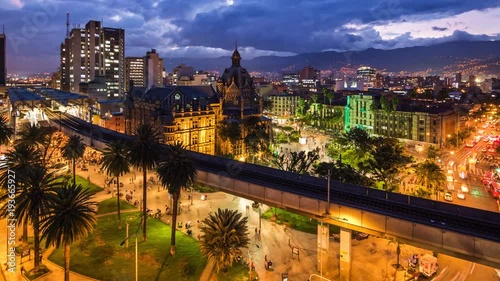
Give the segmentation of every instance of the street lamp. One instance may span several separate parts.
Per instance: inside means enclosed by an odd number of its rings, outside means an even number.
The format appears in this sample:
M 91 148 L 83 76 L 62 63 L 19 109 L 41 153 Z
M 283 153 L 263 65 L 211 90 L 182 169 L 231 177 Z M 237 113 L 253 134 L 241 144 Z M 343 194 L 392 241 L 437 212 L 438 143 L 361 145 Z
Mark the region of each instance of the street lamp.
M 135 233 L 126 237 L 120 244 L 120 246 L 122 246 L 133 236 L 135 236 L 135 278 L 136 281 L 140 280 L 138 278 L 138 233 L 143 222 L 143 216 L 141 216 L 141 220 Z

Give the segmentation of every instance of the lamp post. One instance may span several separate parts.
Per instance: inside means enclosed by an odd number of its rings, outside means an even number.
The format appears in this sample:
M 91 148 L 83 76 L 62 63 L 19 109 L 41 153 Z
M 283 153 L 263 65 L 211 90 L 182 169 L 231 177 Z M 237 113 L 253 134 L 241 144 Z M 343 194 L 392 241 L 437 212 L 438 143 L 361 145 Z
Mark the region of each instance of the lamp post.
M 141 220 L 135 233 L 126 237 L 120 244 L 120 246 L 123 246 L 133 235 L 135 238 L 135 279 L 136 281 L 140 280 L 138 278 L 138 233 L 143 222 L 143 218 L 141 215 Z

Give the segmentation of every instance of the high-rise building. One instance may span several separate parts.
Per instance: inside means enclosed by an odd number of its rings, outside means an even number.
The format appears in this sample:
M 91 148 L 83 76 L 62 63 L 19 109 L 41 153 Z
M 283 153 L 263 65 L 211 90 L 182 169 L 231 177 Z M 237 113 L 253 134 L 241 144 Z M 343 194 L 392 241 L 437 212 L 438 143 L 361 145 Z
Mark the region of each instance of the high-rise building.
M 4 33 L 3 33 L 1 34 L 0 35 L 0 85 L 6 85 L 6 77 L 7 73 L 6 68 L 6 37 Z
M 311 91 L 316 92 L 320 82 L 320 71 L 310 66 L 304 68 L 298 72 L 299 84 L 299 88 L 302 90 L 307 90 Z
M 144 57 L 128 57 L 125 59 L 126 63 L 126 92 L 129 92 L 130 88 L 130 81 L 132 81 L 134 87 L 146 87 L 145 70 L 145 62 Z
M 374 68 L 364 66 L 357 69 L 357 78 L 362 80 L 366 91 L 369 88 L 374 88 L 376 84 L 376 78 L 377 70 Z
M 124 58 L 125 46 L 125 33 L 123 29 L 102 27 L 100 21 L 89 21 L 83 29 L 78 26 L 70 31 L 68 36 L 60 46 L 61 65 L 60 69 L 61 73 L 61 89 L 75 92 L 80 92 L 80 83 L 88 83 L 92 81 L 97 77 L 105 77 L 107 94 L 109 98 L 122 98 L 125 88 L 125 62 Z
M 130 81 L 134 81 L 133 82 L 134 87 L 144 87 L 148 89 L 154 86 L 159 87 L 163 86 L 164 73 L 163 60 L 159 56 L 155 49 L 151 49 L 153 50 L 147 52 L 146 56 L 142 57 L 126 57 L 126 90 L 128 93 L 129 89 Z

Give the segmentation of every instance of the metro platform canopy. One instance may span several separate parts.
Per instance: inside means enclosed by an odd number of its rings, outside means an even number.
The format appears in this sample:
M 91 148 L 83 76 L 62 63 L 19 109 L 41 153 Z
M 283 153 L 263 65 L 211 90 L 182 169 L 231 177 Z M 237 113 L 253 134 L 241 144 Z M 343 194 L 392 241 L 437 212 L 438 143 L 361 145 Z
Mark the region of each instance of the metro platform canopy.
M 32 105 L 40 103 L 46 100 L 46 98 L 37 94 L 37 93 L 28 90 L 23 88 L 10 88 L 12 89 L 8 89 L 8 97 L 11 104 L 14 108 L 21 104 L 26 105 Z
M 41 89 L 36 89 L 35 92 L 48 99 L 49 100 L 55 100 L 63 103 L 67 103 L 67 101 L 72 100 L 84 100 L 88 98 L 88 96 L 78 94 L 74 93 L 57 90 L 47 88 L 43 88 Z
M 69 100 L 84 100 L 88 98 L 87 96 L 74 93 L 45 88 L 39 89 L 34 90 L 36 91 L 31 91 L 25 88 L 12 88 L 8 90 L 8 97 L 11 104 L 14 108 L 20 105 L 25 105 L 32 106 L 53 100 L 57 101 L 63 104 L 67 104 Z

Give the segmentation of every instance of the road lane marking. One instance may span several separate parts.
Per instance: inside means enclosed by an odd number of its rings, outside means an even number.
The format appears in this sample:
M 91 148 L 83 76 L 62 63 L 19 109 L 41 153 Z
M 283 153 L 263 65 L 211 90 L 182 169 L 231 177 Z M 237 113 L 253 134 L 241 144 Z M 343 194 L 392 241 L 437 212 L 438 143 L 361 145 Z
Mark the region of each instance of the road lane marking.
M 473 263 L 472 267 L 469 273 L 470 276 L 473 272 L 475 268 L 475 263 Z

